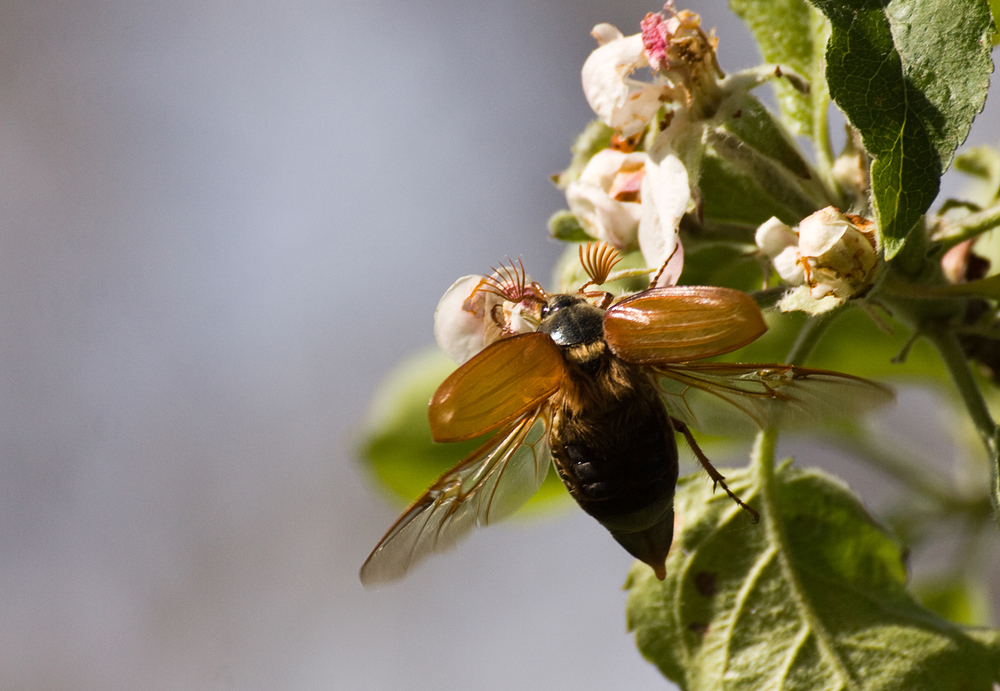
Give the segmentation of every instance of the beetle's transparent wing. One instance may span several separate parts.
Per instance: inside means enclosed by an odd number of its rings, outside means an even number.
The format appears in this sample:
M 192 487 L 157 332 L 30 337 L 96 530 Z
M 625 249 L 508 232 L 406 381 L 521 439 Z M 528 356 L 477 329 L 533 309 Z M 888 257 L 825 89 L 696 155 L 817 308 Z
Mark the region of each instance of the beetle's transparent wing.
M 429 554 L 450 548 L 476 526 L 490 524 L 508 516 L 533 496 L 546 478 L 551 460 L 548 441 L 549 410 L 546 404 L 514 422 L 441 477 L 400 517 L 375 548 L 362 567 L 360 574 L 362 584 L 369 585 L 398 579 Z
M 758 338 L 767 328 L 759 308 L 747 294 L 732 289 L 710 286 L 677 286 L 650 289 L 626 298 L 608 309 L 604 321 L 605 339 L 612 352 L 625 361 L 636 364 L 653 365 L 692 361 L 730 352 Z
M 829 371 L 774 364 L 689 363 L 681 365 L 661 365 L 648 368 L 671 414 L 696 429 L 711 434 L 723 435 L 753 431 L 758 428 L 812 425 L 865 412 L 892 401 L 894 397 L 892 390 L 876 383 L 849 375 Z M 743 415 L 731 415 L 734 410 L 742 411 Z

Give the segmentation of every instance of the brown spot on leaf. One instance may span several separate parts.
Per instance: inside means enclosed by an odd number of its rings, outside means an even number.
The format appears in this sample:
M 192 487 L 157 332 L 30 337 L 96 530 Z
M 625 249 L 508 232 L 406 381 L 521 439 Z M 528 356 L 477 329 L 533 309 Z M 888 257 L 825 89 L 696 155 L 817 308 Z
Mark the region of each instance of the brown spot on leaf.
M 711 597 L 715 595 L 717 591 L 716 579 L 716 575 L 710 572 L 702 571 L 695 574 L 693 578 L 693 583 L 698 593 L 705 597 Z
M 702 622 L 691 622 L 687 627 L 688 630 L 692 632 L 702 636 L 706 635 L 709 629 L 709 624 Z

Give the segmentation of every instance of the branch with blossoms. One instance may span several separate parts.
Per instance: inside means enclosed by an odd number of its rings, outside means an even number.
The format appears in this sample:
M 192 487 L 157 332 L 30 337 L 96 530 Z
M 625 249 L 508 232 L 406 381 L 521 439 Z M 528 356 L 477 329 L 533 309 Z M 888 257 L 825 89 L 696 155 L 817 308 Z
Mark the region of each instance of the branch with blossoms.
M 583 285 L 604 296 L 601 309 L 637 292 L 673 286 L 712 287 L 748 294 L 765 313 L 768 333 L 734 353 L 723 352 L 701 372 L 722 372 L 729 363 L 788 363 L 800 382 L 782 395 L 773 364 L 738 380 L 715 379 L 705 390 L 728 403 L 748 393 L 794 407 L 829 396 L 830 415 L 811 420 L 810 432 L 895 480 L 902 489 L 897 503 L 876 520 L 843 482 L 799 459 L 776 461 L 777 429 L 771 425 L 756 435 L 747 468 L 725 471 L 726 491 L 760 511 L 759 525 L 740 523 L 740 510 L 696 473 L 678 480 L 673 538 L 664 574 L 638 562 L 628 576 L 627 621 L 643 654 L 681 688 L 964 688 L 991 691 L 1000 680 L 1000 641 L 987 590 L 1000 520 L 1000 439 L 994 411 L 1000 406 L 1000 232 L 1000 152 L 990 146 L 958 151 L 988 92 L 995 27 L 987 0 L 904 0 L 876 7 L 861 0 L 731 0 L 730 6 L 751 26 L 767 64 L 726 75 L 718 37 L 703 28 L 701 16 L 670 4 L 644 18 L 629 36 L 606 23 L 591 32 L 598 44 L 582 67 L 583 93 L 597 118 L 575 139 L 571 164 L 553 180 L 565 192 L 567 208 L 551 216 L 548 234 L 568 246 L 552 281 L 554 293 L 575 293 Z M 426 354 L 400 368 L 380 394 L 362 453 L 381 484 L 409 499 L 483 444 L 482 438 L 443 447 L 428 441 L 425 402 L 446 374 L 501 340 L 538 331 L 547 293 L 518 266 L 500 266 L 492 274 L 461 277 L 444 295 L 435 313 L 435 337 L 452 364 Z M 934 388 L 950 408 L 958 452 L 953 473 L 873 425 L 865 412 L 873 401 L 851 400 L 849 379 L 807 367 Z M 952 164 L 978 185 L 964 200 L 937 200 L 941 175 Z M 948 542 L 954 557 L 935 572 L 910 575 L 907 557 Z M 699 438 L 711 448 L 748 439 L 743 427 L 725 422 Z M 839 108 L 848 124 L 844 149 L 836 155 L 827 124 L 831 107 Z M 558 481 L 545 481 L 528 507 L 544 506 L 566 495 Z M 776 88 L 779 110 L 771 113 L 754 91 L 765 84 Z M 581 245 L 595 241 L 606 244 L 600 256 Z

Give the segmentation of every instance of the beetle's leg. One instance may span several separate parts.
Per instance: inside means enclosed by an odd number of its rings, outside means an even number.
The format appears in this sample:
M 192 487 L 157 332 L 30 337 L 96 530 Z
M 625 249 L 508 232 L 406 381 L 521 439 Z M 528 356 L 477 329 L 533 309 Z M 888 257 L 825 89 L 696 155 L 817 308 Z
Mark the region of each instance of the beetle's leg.
M 671 253 L 659 268 L 658 270 L 651 280 L 648 288 L 650 289 L 654 288 L 667 266 L 674 257 L 681 245 L 678 242 Z
M 759 522 L 760 517 L 757 511 L 745 503 L 730 490 L 723 475 L 718 471 L 697 444 L 688 426 L 680 420 L 670 417 L 671 423 L 675 430 L 683 435 L 689 446 L 713 482 L 713 490 L 720 485 L 734 502 L 751 514 L 754 523 Z
M 614 294 L 604 291 L 583 291 L 583 295 L 587 298 L 600 298 L 600 302 L 596 305 L 601 309 L 606 310 L 614 299 Z

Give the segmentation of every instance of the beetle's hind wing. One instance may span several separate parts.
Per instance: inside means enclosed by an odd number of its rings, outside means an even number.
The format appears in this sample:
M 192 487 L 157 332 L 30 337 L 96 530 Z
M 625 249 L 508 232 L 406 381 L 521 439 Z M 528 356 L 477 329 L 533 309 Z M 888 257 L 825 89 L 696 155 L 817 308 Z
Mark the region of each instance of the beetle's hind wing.
M 687 363 L 682 365 L 656 365 L 648 368 L 671 414 L 697 430 L 711 434 L 751 433 L 758 428 L 783 426 L 802 427 L 864 413 L 894 400 L 893 390 L 874 382 L 842 373 L 777 364 Z M 733 416 L 734 409 L 743 414 Z
M 362 567 L 360 577 L 363 584 L 370 585 L 398 579 L 429 554 L 450 548 L 478 525 L 486 525 L 507 517 L 535 494 L 547 475 L 551 459 L 548 441 L 549 413 L 548 405 L 544 404 L 510 424 L 464 460 L 443 475 L 400 517 L 375 548 Z

